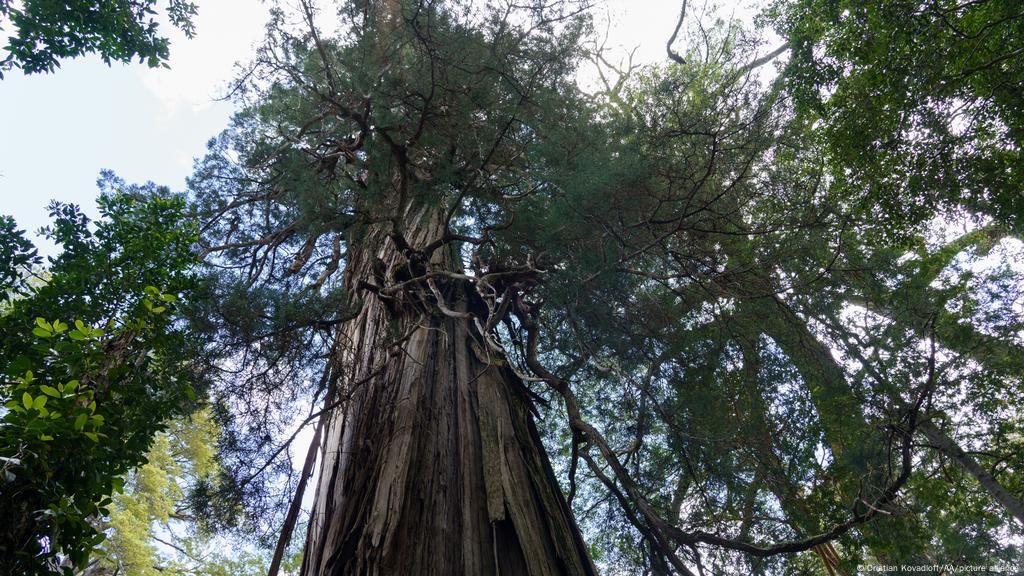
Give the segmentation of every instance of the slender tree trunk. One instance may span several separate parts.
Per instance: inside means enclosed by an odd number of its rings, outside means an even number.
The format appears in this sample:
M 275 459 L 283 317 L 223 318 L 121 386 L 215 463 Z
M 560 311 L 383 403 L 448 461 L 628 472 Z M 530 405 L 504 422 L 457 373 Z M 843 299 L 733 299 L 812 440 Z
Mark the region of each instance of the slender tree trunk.
M 1007 490 L 1004 486 L 971 456 L 959 447 L 956 442 L 929 420 L 925 419 L 918 425 L 918 429 L 934 447 L 952 459 L 973 477 L 991 497 L 1020 522 L 1024 525 L 1024 504 Z
M 831 489 L 845 491 L 844 498 L 857 496 L 863 482 L 873 486 L 876 490 L 886 482 L 883 450 L 872 441 L 861 403 L 857 399 L 842 369 L 827 346 L 812 333 L 805 320 L 799 317 L 793 309 L 777 297 L 761 300 L 753 316 L 764 319 L 760 331 L 773 340 L 792 362 L 809 388 L 810 397 L 820 419 L 825 437 L 840 468 L 849 478 Z M 896 564 L 884 548 L 892 542 L 885 541 L 871 531 L 863 530 L 862 534 L 875 557 L 884 563 Z M 893 524 L 895 532 L 907 531 L 920 521 L 915 515 L 899 515 L 877 520 Z M 828 566 L 836 550 L 819 549 L 814 550 Z M 839 566 L 837 558 L 831 567 Z M 917 550 L 913 553 L 919 556 L 923 551 Z M 914 557 L 903 560 L 918 560 Z M 851 481 L 859 478 L 860 482 Z
M 361 313 L 339 333 L 346 351 L 341 363 L 346 371 L 337 391 L 348 400 L 335 409 L 325 428 L 324 453 L 309 529 L 301 575 L 516 575 L 595 574 L 594 567 L 554 476 L 531 417 L 531 403 L 522 383 L 499 355 L 489 350 L 470 319 L 458 316 L 473 308 L 472 293 L 458 280 L 443 281 L 445 272 L 457 271 L 454 258 L 439 251 L 424 266 L 435 273 L 436 286 L 447 302 L 440 302 L 418 281 L 386 298 L 381 291 L 359 289 L 386 279 L 393 284 L 421 274 L 382 229 L 372 229 L 349 255 L 346 283 L 362 301 Z M 422 208 L 414 218 L 407 219 L 404 237 L 412 247 L 422 247 L 442 234 L 438 215 Z

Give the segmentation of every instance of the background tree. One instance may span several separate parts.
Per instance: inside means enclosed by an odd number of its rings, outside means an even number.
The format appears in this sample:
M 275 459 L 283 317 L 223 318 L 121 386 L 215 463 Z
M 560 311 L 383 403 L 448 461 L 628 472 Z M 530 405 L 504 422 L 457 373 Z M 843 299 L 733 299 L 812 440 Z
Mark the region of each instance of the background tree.
M 832 156 L 830 177 L 853 198 L 861 199 L 860 209 L 898 229 L 902 222 L 919 222 L 932 216 L 936 203 L 948 209 L 958 207 L 995 219 L 1019 234 L 1024 206 L 1021 199 L 1020 149 L 1024 123 L 1022 95 L 1024 56 L 1023 10 L 1018 2 L 997 0 L 966 3 L 939 1 L 922 4 L 904 3 L 817 2 L 813 1 L 777 2 L 765 15 L 791 47 L 785 78 L 801 112 L 822 121 L 821 133 L 828 143 L 825 152 Z
M 173 419 L 164 431 L 159 432 L 146 455 L 146 463 L 130 474 L 123 493 L 114 496 L 110 516 L 102 523 L 109 535 L 81 576 L 128 574 L 140 576 L 171 575 L 182 576 L 266 575 L 271 552 L 225 534 L 211 533 L 191 511 L 189 494 L 197 483 L 217 475 L 216 444 L 221 435 L 207 407 L 188 416 Z M 291 550 L 284 568 L 286 573 L 295 573 L 301 561 L 301 550 Z
M 4 367 L 0 394 L 5 406 L 0 424 L 3 476 L 0 487 L 5 527 L 0 533 L 0 560 L 3 572 L 23 574 L 71 573 L 74 567 L 83 567 L 91 550 L 105 538 L 97 521 L 109 513 L 110 497 L 124 486 L 124 474 L 141 464 L 154 435 L 169 417 L 185 412 L 195 399 L 198 372 L 189 365 L 191 343 L 170 312 L 177 300 L 175 294 L 188 290 L 195 230 L 185 217 L 183 199 L 155 186 L 130 187 L 106 173 L 101 180 L 100 220 L 92 224 L 74 205 L 51 204 L 54 224 L 44 231 L 62 250 L 46 270 L 18 268 L 12 285 L 4 286 L 7 296 L 0 321 L 0 366 Z M 15 235 L 19 253 L 26 254 L 23 236 Z
M 108 64 L 112 61 L 129 62 L 136 57 L 151 67 L 165 65 L 169 55 L 169 40 L 159 35 L 158 25 L 154 17 L 156 0 L 77 0 L 69 2 L 51 2 L 44 0 L 1 0 L 0 5 L 0 30 L 12 26 L 5 49 L 7 53 L 0 62 L 0 80 L 3 72 L 17 67 L 27 74 L 55 71 L 62 59 L 96 53 Z M 184 32 L 190 39 L 194 33 L 192 19 L 196 13 L 196 4 L 183 0 L 169 0 L 165 13 L 170 23 Z

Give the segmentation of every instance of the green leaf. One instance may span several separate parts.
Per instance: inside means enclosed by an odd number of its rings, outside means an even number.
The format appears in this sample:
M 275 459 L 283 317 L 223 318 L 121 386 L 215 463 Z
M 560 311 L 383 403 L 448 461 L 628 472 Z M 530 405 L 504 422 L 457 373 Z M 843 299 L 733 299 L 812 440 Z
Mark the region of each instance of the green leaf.
M 36 317 L 35 321 L 38 327 L 48 332 L 52 332 L 52 327 L 45 319 L 41 317 Z
M 56 389 L 50 386 L 46 385 L 40 385 L 40 390 L 45 394 L 52 397 L 60 397 L 60 392 Z
M 69 332 L 69 337 L 73 340 L 84 340 L 86 337 L 84 333 L 77 329 L 76 329 Z
M 53 323 L 54 331 L 59 334 L 67 330 L 69 325 L 58 320 Z
M 82 430 L 88 418 L 88 414 L 82 413 L 76 417 L 74 424 L 74 430 L 78 431 Z
M 22 401 L 26 409 L 32 408 L 33 404 L 33 398 L 31 394 L 27 392 L 25 392 L 22 397 Z
M 31 406 L 37 410 L 41 410 L 44 407 L 48 400 L 47 396 L 38 396 L 34 398 Z
M 48 338 L 52 337 L 52 333 L 36 326 L 32 331 L 33 334 L 39 337 L 44 338 Z
M 88 438 L 94 442 L 98 443 L 99 442 L 99 438 L 97 434 L 92 432 L 84 432 L 84 435 Z
M 40 440 L 45 441 L 49 441 L 53 440 L 53 436 L 44 434 L 39 436 Z
M 79 385 L 79 381 L 77 379 L 73 379 L 69 381 L 64 385 L 66 392 L 73 392 L 77 389 Z

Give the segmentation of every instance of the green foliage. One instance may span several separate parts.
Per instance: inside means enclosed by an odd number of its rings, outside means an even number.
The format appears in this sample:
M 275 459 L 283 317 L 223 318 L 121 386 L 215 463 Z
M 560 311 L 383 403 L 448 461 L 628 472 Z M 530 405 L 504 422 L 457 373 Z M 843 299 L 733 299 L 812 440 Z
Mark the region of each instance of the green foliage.
M 28 270 L 21 269 L 22 281 L 0 320 L 0 365 L 4 373 L 0 394 L 5 407 L 0 424 L 0 456 L 4 457 L 0 491 L 0 515 L 10 520 L 0 542 L 4 569 L 14 574 L 40 574 L 58 570 L 58 554 L 66 559 L 59 569 L 66 572 L 84 564 L 90 552 L 104 539 L 99 520 L 110 513 L 111 497 L 123 488 L 126 473 L 145 462 L 145 454 L 153 437 L 167 419 L 186 410 L 196 398 L 194 375 L 188 366 L 190 343 L 172 316 L 180 294 L 187 293 L 191 282 L 188 270 L 195 231 L 185 216 L 183 200 L 155 187 L 128 187 L 107 173 L 101 181 L 104 191 L 98 202 L 102 219 L 93 224 L 72 205 L 51 204 L 54 225 L 45 231 L 64 251 L 52 259 L 44 283 L 33 285 Z
M 32 244 L 16 226 L 14 219 L 8 216 L 0 216 L 0 293 L 6 293 L 5 300 L 15 296 L 9 292 L 18 289 L 24 272 L 39 264 L 41 260 Z
M 127 573 L 136 576 L 201 576 L 257 575 L 266 574 L 269 552 L 223 535 L 208 533 L 187 514 L 187 493 L 199 480 L 215 478 L 219 471 L 214 448 L 221 434 L 207 407 L 189 416 L 172 420 L 166 430 L 157 434 L 146 455 L 146 463 L 130 474 L 123 493 L 114 496 L 110 513 L 104 524 L 109 536 L 95 562 L 94 570 L 101 574 Z M 285 574 L 294 572 L 301 557 L 301 550 L 293 550 L 284 566 Z
M 801 111 L 822 123 L 821 130 L 827 142 L 831 177 L 861 210 L 894 230 L 929 219 L 937 205 L 949 210 L 964 208 L 996 219 L 1019 231 L 1024 224 L 1024 200 L 1019 192 L 1024 182 L 1020 153 L 1024 130 L 1024 23 L 1017 0 L 989 0 L 965 3 L 944 0 L 931 3 L 802 0 L 776 2 L 766 17 L 791 44 L 791 56 L 784 78 Z
M 25 0 L 18 2 L 3 0 L 0 4 L 0 29 L 13 26 L 6 48 L 7 54 L 0 62 L 0 80 L 3 71 L 18 68 L 27 74 L 55 71 L 62 59 L 77 57 L 89 53 L 97 53 L 108 65 L 113 61 L 129 62 L 136 57 L 150 67 L 165 65 L 169 55 L 169 40 L 159 35 L 158 23 L 154 20 L 156 0 L 75 0 L 67 2 L 54 2 L 46 0 Z M 169 0 L 165 13 L 170 22 L 191 38 L 195 32 L 192 20 L 196 13 L 196 5 L 188 0 Z
M 1019 20 L 1010 3 L 993 0 L 956 5 L 800 1 L 780 3 L 766 16 L 790 40 L 793 60 L 766 86 L 752 72 L 759 41 L 729 21 L 697 26 L 680 62 L 633 71 L 610 97 L 585 98 L 568 79 L 580 55 L 574 44 L 587 27 L 578 21 L 560 38 L 551 26 L 527 43 L 500 14 L 465 12 L 468 2 L 388 3 L 404 10 L 394 27 L 382 26 L 369 3 L 341 3 L 342 35 L 331 39 L 296 34 L 280 11 L 256 63 L 237 87 L 243 108 L 201 161 L 190 183 L 212 268 L 199 322 L 238 371 L 221 382 L 228 461 L 238 480 L 228 516 L 244 502 L 250 515 L 267 523 L 270 497 L 253 487 L 273 469 L 274 436 L 299 393 L 318 402 L 324 395 L 320 358 L 349 362 L 367 352 L 343 324 L 360 305 L 382 305 L 393 318 L 423 309 L 441 315 L 439 297 L 422 289 L 424 268 L 470 295 L 466 306 L 504 356 L 497 361 L 538 377 L 529 344 L 564 387 L 536 384 L 540 425 L 596 561 L 613 573 L 669 573 L 669 559 L 703 564 L 709 573 L 813 574 L 831 552 L 808 545 L 807 537 L 833 530 L 839 568 L 848 573 L 875 564 L 1020 557 L 1019 528 L 975 479 L 921 439 L 920 422 L 938 422 L 1019 496 L 1024 469 L 1013 447 L 1020 446 L 1021 254 L 1002 253 L 1010 264 L 982 274 L 984 256 L 1020 227 Z M 409 215 L 420 209 L 451 220 L 437 238 L 402 247 L 402 230 L 425 229 Z M 406 259 L 391 267 L 372 260 L 394 248 Z M 481 318 L 471 295 L 479 295 L 500 318 Z M 440 250 L 461 255 L 456 269 L 442 269 Z M 591 429 L 564 420 L 571 404 Z M 939 237 L 962 225 L 971 231 L 958 241 Z M 974 423 L 954 425 L 964 412 L 979 414 Z M 481 280 L 514 277 L 500 287 Z

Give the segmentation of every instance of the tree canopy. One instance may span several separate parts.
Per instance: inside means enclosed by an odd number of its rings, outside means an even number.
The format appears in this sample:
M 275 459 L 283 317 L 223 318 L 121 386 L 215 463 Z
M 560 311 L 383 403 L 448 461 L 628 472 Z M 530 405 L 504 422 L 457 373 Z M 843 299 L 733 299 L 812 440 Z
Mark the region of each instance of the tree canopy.
M 5 403 L 0 425 L 2 514 L 6 523 L 0 542 L 0 566 L 5 572 L 23 574 L 71 573 L 75 566 L 81 567 L 105 535 L 97 519 L 109 514 L 110 497 L 123 488 L 128 471 L 142 464 L 154 436 L 173 415 L 185 413 L 196 396 L 199 370 L 185 366 L 191 344 L 171 315 L 179 294 L 189 289 L 195 230 L 186 220 L 184 199 L 154 186 L 128 186 L 108 172 L 101 180 L 100 220 L 94 224 L 74 205 L 51 203 L 52 225 L 44 231 L 62 250 L 45 269 L 24 267 L 36 263 L 30 243 L 13 227 L 5 228 L 4 246 L 15 246 L 17 268 L 7 274 L 0 316 L 0 363 L 3 367 L 2 397 Z
M 834 571 L 890 562 L 975 562 L 1016 559 L 1014 512 L 1019 475 L 1007 438 L 1016 437 L 1021 327 L 1018 227 L 1017 132 L 1013 127 L 1017 53 L 1011 7 L 992 2 L 901 15 L 799 2 L 774 4 L 764 16 L 785 38 L 779 50 L 731 22 L 681 21 L 670 63 L 633 71 L 610 93 L 585 95 L 568 78 L 585 54 L 577 37 L 588 23 L 570 2 L 551 6 L 343 2 L 341 35 L 328 37 L 316 27 L 315 8 L 305 2 L 292 23 L 283 11 L 239 89 L 243 109 L 199 165 L 190 187 L 207 224 L 204 237 L 213 274 L 210 314 L 231 358 L 243 358 L 243 382 L 269 394 L 328 394 L 329 379 L 316 377 L 345 346 L 334 327 L 359 314 L 345 306 L 370 294 L 398 310 L 422 301 L 440 306 L 458 285 L 475 294 L 479 347 L 504 357 L 529 386 L 556 469 L 600 566 L 620 570 L 799 572 L 805 550 Z M 381 223 L 408 263 L 343 280 L 375 226 Z M 266 401 L 232 411 L 240 454 L 277 449 L 265 427 Z M 444 221 L 436 235 L 412 242 L 407 210 L 420 204 L 437 207 Z M 243 500 L 260 493 L 249 477 L 264 464 L 238 456 Z M 453 271 L 428 264 L 442 250 L 453 250 L 459 262 Z M 776 74 L 763 74 L 767 52 L 782 58 Z
M 92 53 L 98 54 L 108 65 L 113 61 L 129 62 L 135 58 L 151 67 L 165 65 L 169 57 L 169 40 L 161 35 L 156 18 L 156 0 L 76 0 L 65 2 L 53 2 L 46 0 L 1 0 L 0 5 L 0 29 L 13 28 L 7 35 L 6 54 L 0 62 L 0 80 L 3 72 L 17 68 L 28 74 L 54 71 L 63 59 L 77 57 Z M 194 34 L 193 18 L 197 9 L 195 4 L 186 0 L 169 0 L 163 14 L 170 23 L 190 37 Z
M 136 322 L 160 329 L 156 356 L 133 365 L 137 348 L 125 347 L 125 382 L 135 383 L 138 368 L 155 384 L 129 405 L 171 417 L 196 407 L 171 380 L 179 370 L 199 374 L 220 438 L 215 474 L 196 476 L 188 502 L 207 527 L 240 529 L 277 548 L 272 574 L 304 518 L 309 521 L 299 575 L 477 567 L 481 573 L 649 574 L 846 574 L 893 565 L 1017 567 L 1024 521 L 1024 258 L 1021 181 L 1021 7 L 1009 1 L 916 4 L 779 1 L 766 6 L 752 27 L 682 10 L 663 63 L 614 69 L 591 45 L 593 5 L 586 1 L 344 0 L 325 6 L 302 0 L 274 8 L 265 41 L 232 87 L 239 111 L 195 165 L 186 196 L 198 230 L 145 216 L 160 206 L 182 217 L 180 200 L 152 190 L 106 199 L 112 222 L 93 238 L 76 212 L 58 206 L 52 235 L 66 246 L 45 284 L 9 301 L 4 346 L 33 351 L 30 366 L 11 371 L 4 428 L 38 452 L 59 436 L 29 428 L 53 409 L 39 378 L 62 399 L 74 369 L 25 337 L 26 326 L 48 342 L 73 337 L 57 320 L 81 318 L 81 340 L 112 321 L 122 330 L 96 335 L 97 346 L 147 334 Z M 37 261 L 30 245 L 1 220 L 0 254 L 10 254 L 12 280 Z M 124 476 L 162 424 L 150 417 L 107 473 Z M 576 74 L 587 61 L 599 67 L 605 88 L 589 94 Z M 161 300 L 187 280 L 188 296 L 172 317 Z M 292 444 L 307 428 L 314 438 L 304 461 L 293 461 Z M 135 504 L 128 495 L 121 509 L 151 519 L 165 512 Z M 302 513 L 310 479 L 318 474 L 311 512 Z M 126 262 L 159 262 L 139 275 Z M 85 505 L 80 517 L 111 515 Z M 145 468 L 133 477 L 143 491 Z

